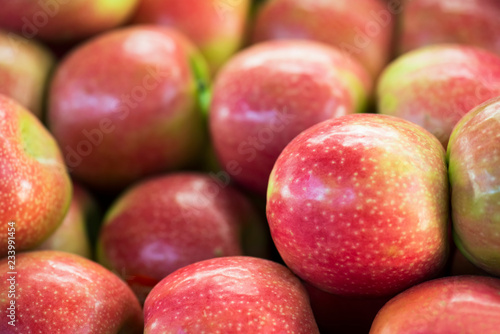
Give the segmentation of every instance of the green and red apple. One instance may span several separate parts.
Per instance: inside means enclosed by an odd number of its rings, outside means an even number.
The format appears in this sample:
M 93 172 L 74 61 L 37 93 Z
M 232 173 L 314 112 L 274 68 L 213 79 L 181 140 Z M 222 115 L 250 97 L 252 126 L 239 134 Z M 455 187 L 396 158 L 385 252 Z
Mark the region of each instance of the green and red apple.
M 210 115 L 210 129 L 214 150 L 223 169 L 236 181 L 247 189 L 262 195 L 266 193 L 269 176 L 277 157 L 288 143 L 301 132 L 313 125 L 328 119 L 365 110 L 372 86 L 372 79 L 361 64 L 338 49 L 317 42 L 301 40 L 288 40 L 286 41 L 269 41 L 251 47 L 234 56 L 220 71 L 214 84 Z
M 0 93 L 15 100 L 41 119 L 45 101 L 45 94 L 47 89 L 49 77 L 55 63 L 54 57 L 48 49 L 36 42 L 8 32 L 0 31 Z
M 500 2 L 496 0 L 469 0 L 465 1 L 455 0 L 405 0 L 401 7 L 402 11 L 398 47 L 399 51 L 403 53 L 426 45 L 444 43 L 455 43 L 471 45 L 483 48 L 500 55 L 500 20 Z
M 276 162 L 270 178 L 267 196 L 267 215 L 273 240 L 284 261 L 293 272 L 315 287 L 338 295 L 376 297 L 391 296 L 417 283 L 438 275 L 446 263 L 448 252 L 448 222 L 449 210 L 448 181 L 444 149 L 436 138 L 424 129 L 410 122 L 394 117 L 372 114 L 358 114 L 344 116 L 323 122 L 304 131 L 285 148 Z
M 154 24 L 168 26 L 178 30 L 191 39 L 205 57 L 213 73 L 235 53 L 241 46 L 244 38 L 247 19 L 250 4 L 250 0 L 193 0 L 189 1 L 169 0 L 139 0 L 139 5 L 132 22 L 143 24 Z
M 451 202 L 454 238 L 458 248 L 469 260 L 482 269 L 496 276 L 500 276 L 500 96 L 473 109 L 459 122 L 453 131 L 448 148 L 449 175 L 451 187 Z
M 257 14 L 253 34 L 253 41 L 257 42 L 272 39 L 310 39 L 320 41 L 338 47 L 345 53 L 359 60 L 375 79 L 390 59 L 395 20 L 394 11 L 381 0 L 359 0 L 354 3 L 348 0 L 322 1 L 287 0 L 270 0 L 263 4 Z
M 390 300 L 378 313 L 371 327 L 370 334 L 386 334 L 431 333 L 435 334 L 466 333 L 497 334 L 500 327 L 500 280 L 492 277 L 468 276 L 453 276 L 429 281 L 413 287 Z
M 0 0 L 0 27 L 17 33 L 28 39 L 35 38 L 55 42 L 60 42 L 80 40 L 116 27 L 126 22 L 132 14 L 137 5 L 139 0 L 56 0 L 22 1 Z
M 2 206 L 0 213 L 0 222 L 5 232 L 0 235 L 0 256 L 5 256 L 14 248 L 16 252 L 32 249 L 41 243 L 60 225 L 67 211 L 71 198 L 71 182 L 67 173 L 58 145 L 52 136 L 35 116 L 13 100 L 0 94 L 0 202 Z
M 308 295 L 300 280 L 285 267 L 277 263 L 262 259 L 247 257 L 224 257 L 194 263 L 178 270 L 161 281 L 152 291 L 148 297 L 144 306 L 145 324 L 144 334 L 182 333 L 240 333 L 244 334 L 273 333 L 319 334 L 309 302 Z
M 70 253 L 54 251 L 34 251 L 16 255 L 14 269 L 7 257 L 0 261 L 0 269 L 2 273 L 0 303 L 4 319 L 0 323 L 0 333 L 43 333 L 74 334 L 78 333 L 141 334 L 143 327 L 143 319 L 141 307 L 136 297 L 126 284 L 112 273 L 98 264 L 82 257 Z
M 464 45 L 445 44 L 430 46 L 415 50 L 401 56 L 388 66 L 381 75 L 377 88 L 378 104 L 378 112 L 384 114 L 403 118 L 422 126 L 438 138 L 445 148 L 454 127 L 462 117 L 474 107 L 492 98 L 500 95 L 500 57 L 490 52 L 477 48 Z
M 205 61 L 199 53 L 183 35 L 169 28 L 150 26 L 134 26 L 106 33 L 78 47 L 57 68 L 49 96 L 48 125 L 63 150 L 66 162 L 75 177 L 90 186 L 101 189 L 120 189 L 145 176 L 186 166 L 199 157 L 206 135 L 201 107 L 207 83 L 207 70 Z
M 265 225 L 248 199 L 237 190 L 205 174 L 182 172 L 151 179 L 140 183 L 125 192 L 112 206 L 105 217 L 98 243 L 98 261 L 110 268 L 128 282 L 139 298 L 143 302 L 151 289 L 162 279 L 176 270 L 192 263 L 211 258 L 224 256 L 247 255 L 266 257 L 268 249 L 268 236 Z

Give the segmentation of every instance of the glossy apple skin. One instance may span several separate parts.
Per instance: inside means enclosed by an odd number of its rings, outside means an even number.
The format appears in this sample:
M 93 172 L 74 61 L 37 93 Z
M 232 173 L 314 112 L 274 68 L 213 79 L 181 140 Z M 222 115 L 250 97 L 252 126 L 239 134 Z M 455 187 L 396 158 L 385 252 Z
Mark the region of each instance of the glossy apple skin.
M 397 296 L 387 303 L 378 313 L 369 334 L 392 334 L 425 333 L 443 334 L 454 333 L 473 333 L 492 334 L 497 333 L 500 326 L 500 280 L 490 277 L 468 276 L 453 276 L 429 281 L 413 287 Z
M 425 130 L 407 121 L 393 117 L 373 114 L 356 114 L 325 121 L 301 133 L 283 151 L 275 164 L 270 179 L 267 197 L 267 215 L 273 240 L 284 261 L 293 272 L 312 285 L 328 292 L 346 296 L 386 296 L 395 294 L 412 285 L 436 275 L 445 264 L 448 251 L 448 184 L 444 150 L 437 140 Z
M 55 63 L 54 57 L 50 51 L 40 44 L 17 35 L 0 30 L 0 93 L 15 100 L 41 119 L 49 77 Z
M 296 38 L 317 40 L 340 48 L 346 53 L 358 59 L 374 77 L 378 75 L 390 58 L 393 29 L 395 20 L 393 15 L 386 4 L 379 0 L 363 0 L 357 1 L 355 10 L 349 0 L 332 1 L 274 0 L 265 3 L 258 12 L 253 32 L 253 41 L 257 42 L 272 39 L 296 39 Z
M 114 203 L 105 218 L 98 242 L 98 261 L 115 271 L 127 281 L 143 302 L 153 286 L 169 274 L 182 267 L 195 262 L 215 257 L 248 254 L 246 255 L 265 256 L 268 244 L 267 232 L 265 226 L 248 200 L 234 188 L 219 184 L 207 174 L 191 173 L 182 172 L 151 179 L 137 185 L 130 189 Z
M 56 0 L 34 1 L 20 1 L 0 0 L 0 6 L 2 10 L 0 14 L 0 28 L 16 32 L 26 38 L 31 39 L 35 38 L 47 41 L 60 41 L 80 40 L 116 27 L 125 22 L 133 12 L 139 0 L 124 0 L 120 1 L 112 0 Z
M 500 276 L 500 145 L 500 97 L 488 101 L 469 112 L 457 125 L 453 132 L 448 149 L 449 173 L 450 177 L 454 239 L 457 246 L 469 260 L 481 268 L 496 276 Z
M 246 188 L 261 195 L 265 195 L 269 176 L 275 161 L 283 149 L 294 137 L 307 128 L 324 120 L 364 110 L 373 85 L 370 76 L 357 61 L 343 54 L 338 50 L 326 45 L 311 41 L 289 40 L 287 41 L 271 41 L 259 44 L 243 51 L 231 59 L 218 74 L 214 85 L 210 116 L 210 130 L 214 149 L 221 165 L 235 180 Z
M 357 298 L 335 295 L 316 288 L 309 284 L 305 283 L 305 287 L 308 292 L 312 309 L 317 323 L 321 333 L 336 333 L 367 334 L 377 313 L 385 303 L 389 301 L 391 297 L 373 298 Z
M 145 334 L 168 333 L 249 333 L 294 333 L 312 334 L 319 333 L 309 303 L 307 293 L 299 280 L 284 266 L 267 260 L 249 257 L 225 257 L 198 262 L 178 270 L 161 281 L 147 298 L 144 309 L 145 321 Z
M 462 117 L 474 107 L 492 98 L 500 95 L 500 57 L 484 50 L 468 46 L 448 44 L 425 47 L 408 53 L 402 56 L 389 65 L 384 71 L 377 86 L 378 106 L 379 113 L 400 117 L 413 122 L 425 128 L 439 139 L 445 148 L 454 127 Z
M 101 333 L 109 334 L 142 333 L 143 318 L 140 305 L 133 293 L 123 281 L 106 269 L 94 262 L 73 254 L 55 251 L 35 251 L 16 255 L 15 272 L 16 289 L 15 293 L 16 317 L 16 327 L 9 325 L 7 320 L 0 322 L 0 333 L 49 333 L 68 334 Z M 3 278 L 1 283 L 0 304 L 3 310 L 7 310 L 11 299 L 8 295 L 10 282 L 5 279 L 10 278 L 7 258 L 3 258 L 0 263 Z
M 496 0 L 476 0 L 458 1 L 436 0 L 407 0 L 402 9 L 400 33 L 399 50 L 403 53 L 426 45 L 444 43 L 457 43 L 477 46 L 491 51 L 500 55 L 500 37 L 498 33 L 500 29 L 500 3 Z
M 67 213 L 62 223 L 50 237 L 37 247 L 37 250 L 52 250 L 69 252 L 92 260 L 92 248 L 89 236 L 89 220 L 93 215 L 93 210 L 96 210 L 97 205 L 94 200 L 86 190 L 77 184 L 73 183 L 73 196 Z
M 122 188 L 134 181 L 148 175 L 171 169 L 183 167 L 197 157 L 204 141 L 205 131 L 198 96 L 198 84 L 206 86 L 206 63 L 187 39 L 171 29 L 151 26 L 135 26 L 110 32 L 100 36 L 79 47 L 64 60 L 57 70 L 51 87 L 48 120 L 49 127 L 62 148 L 67 164 L 76 178 L 87 184 L 99 189 L 115 189 Z
M 249 8 L 250 0 L 197 0 L 189 1 L 167 0 L 141 0 L 133 20 L 134 23 L 164 25 L 177 29 L 190 38 L 204 55 L 212 70 L 213 73 L 238 50 L 243 41 Z
M 68 175 L 58 146 L 54 139 L 35 116 L 11 99 L 0 94 L 0 202 L 2 206 L 0 213 L 0 221 L 6 232 L 0 236 L 0 256 L 6 256 L 8 247 L 7 223 L 15 222 L 15 250 L 19 252 L 33 248 L 39 244 L 45 239 L 59 226 L 65 215 L 71 199 L 71 182 Z

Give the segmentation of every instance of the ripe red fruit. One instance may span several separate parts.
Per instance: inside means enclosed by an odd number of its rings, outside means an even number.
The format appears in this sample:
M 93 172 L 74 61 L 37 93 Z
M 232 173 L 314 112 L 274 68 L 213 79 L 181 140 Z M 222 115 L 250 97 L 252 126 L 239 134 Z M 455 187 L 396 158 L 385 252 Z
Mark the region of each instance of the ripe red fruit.
M 365 110 L 372 86 L 372 82 L 368 73 L 357 61 L 343 54 L 340 50 L 318 42 L 292 40 L 294 41 L 272 41 L 259 44 L 245 50 L 234 57 L 221 69 L 215 82 L 210 114 L 210 129 L 215 152 L 223 168 L 239 183 L 249 190 L 265 195 L 270 173 L 275 162 L 281 151 L 294 137 L 307 128 L 324 120 Z
M 116 272 L 127 281 L 142 302 L 155 284 L 174 271 L 195 262 L 215 257 L 240 255 L 267 256 L 268 237 L 264 222 L 260 220 L 256 211 L 248 200 L 237 190 L 229 186 L 223 186 L 207 175 L 194 173 L 175 173 L 142 182 L 129 190 L 114 203 L 105 218 L 98 242 L 98 261 Z
M 456 276 L 443 278 L 423 283 L 413 287 L 390 300 L 378 313 L 371 327 L 370 334 L 383 334 L 387 333 L 396 334 L 419 333 L 447 334 L 452 333 L 466 333 L 497 334 L 500 327 L 500 280 L 489 277 L 467 276 Z
M 0 261 L 0 270 L 4 279 L 0 283 L 0 305 L 4 318 L 0 323 L 0 333 L 53 333 L 64 334 L 87 333 L 118 333 L 137 334 L 142 333 L 143 320 L 141 307 L 137 299 L 125 283 L 112 273 L 96 263 L 74 254 L 55 251 L 35 251 L 17 255 L 14 270 L 6 257 Z M 15 311 L 7 309 L 14 304 Z M 9 324 L 14 319 L 15 327 Z M 5 317 L 5 311 L 9 315 L 14 317 Z M 15 270 L 15 274 L 8 273 Z
M 270 178 L 267 200 L 267 215 L 273 239 L 286 264 L 299 276 L 313 285 L 328 292 L 344 295 L 381 296 L 394 294 L 438 273 L 445 263 L 448 251 L 448 183 L 444 150 L 437 139 L 422 128 L 407 121 L 393 117 L 371 114 L 356 114 L 325 121 L 301 133 L 282 152 L 275 165 Z
M 283 333 L 314 334 L 319 333 L 311 309 L 306 291 L 299 280 L 285 266 L 266 260 L 248 257 L 223 257 L 194 263 L 173 273 L 160 282 L 149 295 L 144 306 L 145 324 L 145 334 L 182 333 L 240 333 L 244 334 L 267 333 Z
M 488 101 L 469 112 L 457 125 L 452 134 L 448 148 L 449 173 L 451 188 L 451 203 L 455 242 L 462 253 L 471 261 L 484 270 L 494 275 L 500 276 L 500 132 L 500 97 Z
M 52 136 L 35 116 L 14 101 L 0 94 L 0 201 L 1 205 L 0 214 L 0 223 L 4 230 L 0 235 L 0 256 L 6 256 L 8 250 L 22 251 L 34 248 L 50 235 L 61 223 L 65 215 L 71 200 L 71 182 L 67 173 L 58 145 Z

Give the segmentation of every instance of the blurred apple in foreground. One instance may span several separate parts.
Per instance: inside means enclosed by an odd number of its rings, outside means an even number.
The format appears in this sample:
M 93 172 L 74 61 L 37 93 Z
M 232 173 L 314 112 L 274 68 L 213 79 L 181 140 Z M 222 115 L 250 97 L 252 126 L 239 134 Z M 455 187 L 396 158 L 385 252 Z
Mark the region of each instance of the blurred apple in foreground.
M 484 50 L 468 46 L 444 44 L 431 46 L 410 52 L 397 59 L 386 68 L 380 78 L 377 89 L 378 101 L 378 112 L 403 118 L 422 126 L 438 138 L 445 148 L 454 127 L 459 120 L 474 107 L 492 98 L 500 95 L 500 57 Z
M 96 188 L 107 189 L 121 188 L 142 177 L 169 169 L 181 168 L 199 156 L 205 134 L 198 96 L 200 89 L 206 88 L 207 71 L 205 61 L 186 38 L 171 29 L 151 26 L 135 26 L 106 33 L 80 46 L 64 60 L 57 70 L 51 87 L 48 121 L 50 129 L 61 146 L 67 164 L 73 172 L 76 178 Z
M 29 39 L 37 38 L 48 41 L 58 41 L 79 40 L 118 26 L 128 20 L 139 0 L 57 0 L 23 1 L 0 0 L 0 27 L 13 31 Z
M 207 60 L 213 72 L 229 59 L 232 54 L 238 50 L 242 43 L 250 4 L 250 0 L 193 0 L 189 1 L 169 0 L 140 0 L 138 8 L 133 19 L 134 23 L 165 25 L 176 29 L 183 33 L 195 43 Z
M 185 173 L 177 173 L 145 181 L 129 190 L 113 204 L 104 221 L 98 244 L 98 261 L 115 271 L 125 279 L 136 293 L 142 302 L 153 286 L 173 271 L 192 263 L 214 257 L 240 255 L 265 256 L 268 246 L 268 240 L 264 222 L 260 221 L 256 212 L 248 200 L 236 190 L 220 183 L 205 174 Z
M 500 276 L 500 96 L 483 104 L 468 113 L 457 125 L 452 134 L 448 148 L 449 172 L 450 177 L 454 239 L 457 246 L 469 260 L 481 268 L 495 275 Z
M 345 53 L 358 59 L 374 77 L 378 75 L 390 58 L 393 30 L 395 19 L 390 7 L 380 0 L 359 0 L 354 3 L 348 0 L 324 1 L 280 0 L 271 0 L 264 4 L 257 15 L 253 36 L 254 42 L 272 39 L 289 39 L 294 38 L 311 39 L 327 43 L 337 47 Z
M 4 278 L 0 284 L 0 306 L 5 317 L 0 323 L 0 333 L 53 333 L 64 334 L 87 333 L 108 333 L 131 334 L 142 333 L 143 318 L 140 305 L 133 293 L 123 281 L 101 266 L 80 256 L 63 252 L 51 251 L 35 251 L 16 255 L 14 275 L 6 257 L 0 261 L 0 269 Z M 15 321 L 15 326 L 9 325 L 9 321 Z
M 423 283 L 413 287 L 397 296 L 387 303 L 378 313 L 373 323 L 370 334 L 387 334 L 429 333 L 438 334 L 461 333 L 474 334 L 478 333 L 485 334 L 497 334 L 500 327 L 500 280 L 489 277 L 467 276 L 456 276 L 443 278 Z
M 30 249 L 38 245 L 54 231 L 62 221 L 65 215 L 71 199 L 71 182 L 65 168 L 60 151 L 54 139 L 35 116 L 11 99 L 0 94 L 0 201 L 1 205 L 0 216 L 1 223 L 5 230 L 0 237 L 0 256 L 6 256 L 8 251 L 14 248 L 17 252 Z
M 403 11 L 401 19 L 399 50 L 404 52 L 430 44 L 447 43 L 456 43 L 473 45 L 487 49 L 500 55 L 500 19 L 500 2 L 495 0 L 404 0 Z
M 38 118 L 42 118 L 43 106 L 45 102 L 45 95 L 49 77 L 55 61 L 53 55 L 43 46 L 33 41 L 21 37 L 11 33 L 0 31 L 0 93 L 9 97 L 15 100 L 37 116 Z
M 300 132 L 317 123 L 331 118 L 365 110 L 372 86 L 371 78 L 364 68 L 355 60 L 341 53 L 338 49 L 312 41 L 289 40 L 265 42 L 245 50 L 234 57 L 219 72 L 214 87 L 210 115 L 210 129 L 215 151 L 224 170 L 239 183 L 253 191 L 265 196 L 269 176 L 275 161 L 282 150 Z
M 152 291 L 146 301 L 144 309 L 145 321 L 145 334 L 176 333 L 283 333 L 312 334 L 319 333 L 310 307 L 307 293 L 299 280 L 284 266 L 267 260 L 248 257 L 225 257 L 198 262 L 178 270 L 161 281 Z
M 448 250 L 448 183 L 444 150 L 436 138 L 422 128 L 407 121 L 393 117 L 373 114 L 358 114 L 345 116 L 323 122 L 301 133 L 283 150 L 274 167 L 270 178 L 267 199 L 267 215 L 273 239 L 278 250 L 288 267 L 307 282 L 325 291 L 346 296 L 390 296 L 439 273 L 445 264 Z
M 67 213 L 62 223 L 53 234 L 38 247 L 37 250 L 54 250 L 67 252 L 79 255 L 86 258 L 92 259 L 92 248 L 89 236 L 92 222 L 90 220 L 95 217 L 95 212 L 97 209 L 97 205 L 88 192 L 78 185 L 73 182 L 73 196 Z
M 321 333 L 334 333 L 367 334 L 377 313 L 390 298 L 389 297 L 375 298 L 361 298 L 347 297 L 336 295 L 317 289 L 309 284 L 305 283 L 310 299 L 312 309 L 317 323 Z

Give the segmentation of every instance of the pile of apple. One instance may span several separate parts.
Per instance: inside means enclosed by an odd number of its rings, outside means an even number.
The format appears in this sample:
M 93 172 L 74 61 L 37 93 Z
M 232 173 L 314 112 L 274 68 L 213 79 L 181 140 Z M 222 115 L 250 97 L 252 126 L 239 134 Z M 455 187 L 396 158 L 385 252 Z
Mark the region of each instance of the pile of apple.
M 0 0 L 0 334 L 245 333 L 500 334 L 500 0 L 151 0 Z

